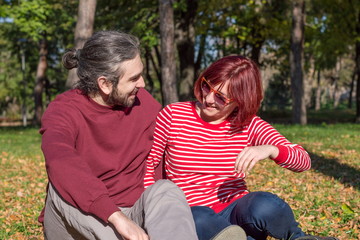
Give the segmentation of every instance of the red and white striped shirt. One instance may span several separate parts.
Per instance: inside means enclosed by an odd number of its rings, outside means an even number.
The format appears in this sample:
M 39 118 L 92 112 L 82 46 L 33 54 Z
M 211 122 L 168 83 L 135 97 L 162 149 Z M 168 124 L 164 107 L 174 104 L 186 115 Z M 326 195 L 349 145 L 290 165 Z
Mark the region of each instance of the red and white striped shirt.
M 195 102 L 182 102 L 168 105 L 159 113 L 154 134 L 154 143 L 147 159 L 147 169 L 144 181 L 146 187 L 154 183 L 154 169 L 160 162 L 163 156 L 165 157 L 165 169 L 167 177 L 181 188 L 185 194 L 190 206 L 208 206 L 218 212 L 222 210 L 232 202 L 248 193 L 245 180 L 245 174 L 235 172 L 234 166 L 237 155 L 247 146 L 268 145 L 278 146 L 279 156 L 273 161 L 282 167 L 298 172 L 310 169 L 310 158 L 307 152 L 300 146 L 290 142 L 268 123 L 256 116 L 247 127 L 235 127 L 227 120 L 219 124 L 211 124 L 202 120 L 197 113 L 195 107 Z

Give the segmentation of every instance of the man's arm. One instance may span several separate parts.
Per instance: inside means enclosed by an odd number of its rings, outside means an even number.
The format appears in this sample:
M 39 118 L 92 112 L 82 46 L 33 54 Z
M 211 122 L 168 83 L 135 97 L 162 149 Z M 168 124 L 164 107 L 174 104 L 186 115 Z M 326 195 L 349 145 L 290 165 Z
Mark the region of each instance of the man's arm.
M 103 182 L 93 175 L 92 171 L 85 160 L 80 156 L 76 149 L 76 138 L 80 127 L 76 119 L 81 117 L 74 108 L 60 102 L 56 102 L 51 104 L 45 113 L 42 120 L 42 127 L 40 131 L 42 135 L 42 149 L 45 157 L 48 176 L 50 181 L 61 197 L 66 201 L 75 207 L 83 211 L 94 215 L 106 222 L 111 214 L 119 210 L 114 202 L 110 199 L 108 191 Z

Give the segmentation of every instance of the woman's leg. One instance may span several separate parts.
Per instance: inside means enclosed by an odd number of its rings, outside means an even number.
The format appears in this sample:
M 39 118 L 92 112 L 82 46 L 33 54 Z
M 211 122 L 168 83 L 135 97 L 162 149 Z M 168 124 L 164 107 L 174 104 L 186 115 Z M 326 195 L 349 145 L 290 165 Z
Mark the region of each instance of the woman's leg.
M 257 240 L 265 240 L 268 235 L 278 239 L 294 239 L 305 235 L 302 230 L 298 227 L 298 223 L 295 221 L 293 213 L 291 209 L 287 203 L 276 195 L 266 192 L 252 192 L 240 199 L 236 200 L 235 206 L 230 216 L 230 222 L 233 224 L 237 224 L 245 230 L 246 234 Z
M 208 240 L 212 238 L 224 229 L 231 225 L 231 223 L 226 219 L 219 215 L 214 212 L 211 208 L 203 206 L 193 206 L 195 207 L 191 207 L 191 209 L 193 216 L 195 222 L 196 230 L 199 240 Z

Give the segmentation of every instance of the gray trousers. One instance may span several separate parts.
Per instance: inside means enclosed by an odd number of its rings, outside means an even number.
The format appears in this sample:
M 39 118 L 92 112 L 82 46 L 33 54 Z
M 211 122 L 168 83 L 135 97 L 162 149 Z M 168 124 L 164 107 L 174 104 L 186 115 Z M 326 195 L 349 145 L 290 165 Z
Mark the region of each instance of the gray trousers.
M 198 239 L 196 233 L 195 226 L 190 208 L 186 200 L 183 192 L 174 184 L 167 180 L 160 180 L 145 190 L 145 191 L 132 208 L 120 208 L 123 213 L 145 230 L 152 240 L 194 240 Z M 54 191 L 50 183 L 48 193 L 45 210 L 44 227 L 45 240 L 66 240 L 101 239 L 106 240 L 123 239 L 113 228 L 111 224 L 106 224 L 91 215 L 85 214 L 67 203 Z

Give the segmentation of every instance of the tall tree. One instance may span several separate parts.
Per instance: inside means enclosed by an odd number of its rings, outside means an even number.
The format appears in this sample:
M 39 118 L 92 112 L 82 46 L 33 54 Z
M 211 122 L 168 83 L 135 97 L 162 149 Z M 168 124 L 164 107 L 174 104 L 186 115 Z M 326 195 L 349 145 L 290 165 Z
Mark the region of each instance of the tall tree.
M 11 1 L 7 2 L 8 6 L 7 15 L 12 21 L 11 27 L 9 26 L 6 36 L 6 38 L 12 39 L 12 42 L 22 42 L 21 46 L 22 54 L 22 60 L 26 59 L 26 68 L 23 68 L 24 75 L 23 79 L 24 93 L 28 92 L 27 88 L 33 87 L 34 105 L 34 114 L 33 123 L 37 125 L 40 124 L 40 120 L 43 112 L 43 92 L 45 84 L 48 61 L 47 56 L 49 43 L 50 41 L 54 51 L 52 53 L 52 61 L 56 61 L 57 49 L 64 48 L 62 44 L 64 39 L 62 36 L 69 35 L 63 32 L 69 22 L 67 18 L 67 11 L 62 9 L 63 7 L 58 0 L 34 0 L 32 1 Z M 27 102 L 27 97 L 31 94 L 24 94 L 23 103 Z M 34 74 L 36 68 L 36 81 L 32 81 Z M 35 49 L 39 49 L 37 53 Z
M 360 9 L 358 9 L 358 18 L 356 28 L 356 32 L 357 36 L 355 50 L 356 48 L 356 55 L 355 59 L 356 69 L 357 82 L 356 99 L 356 122 L 359 123 L 360 123 Z
M 80 0 L 78 8 L 78 17 L 75 30 L 75 40 L 74 49 L 81 49 L 88 38 L 93 34 L 93 30 L 95 15 L 97 0 Z M 66 84 L 66 88 L 70 88 L 75 84 L 78 79 L 76 72 L 76 68 L 69 71 L 69 72 Z
M 305 97 L 304 91 L 303 70 L 303 48 L 304 40 L 305 6 L 305 0 L 293 0 L 292 21 L 291 43 L 290 62 L 291 79 L 292 99 L 292 119 L 293 123 L 304 125 L 307 124 L 307 117 Z
M 198 4 L 198 0 L 187 0 L 185 6 L 178 6 L 178 16 L 176 26 L 176 42 L 178 53 L 180 65 L 180 75 L 179 92 L 179 96 L 181 101 L 190 100 L 192 96 L 192 90 L 195 77 L 195 67 L 194 63 L 195 49 L 195 27 L 194 25 L 197 12 Z
M 161 45 L 161 66 L 162 84 L 163 102 L 163 106 L 178 101 L 178 98 L 176 82 L 176 63 L 175 59 L 174 42 L 174 19 L 173 0 L 159 0 L 160 27 Z
M 36 81 L 34 89 L 35 112 L 35 114 L 33 120 L 33 124 L 38 125 L 40 125 L 44 107 L 43 104 L 43 97 L 42 97 L 45 84 L 47 80 L 46 75 L 47 65 L 48 67 L 47 56 L 48 52 L 46 36 L 44 35 L 42 39 L 40 39 L 39 44 L 39 60 L 36 73 Z

